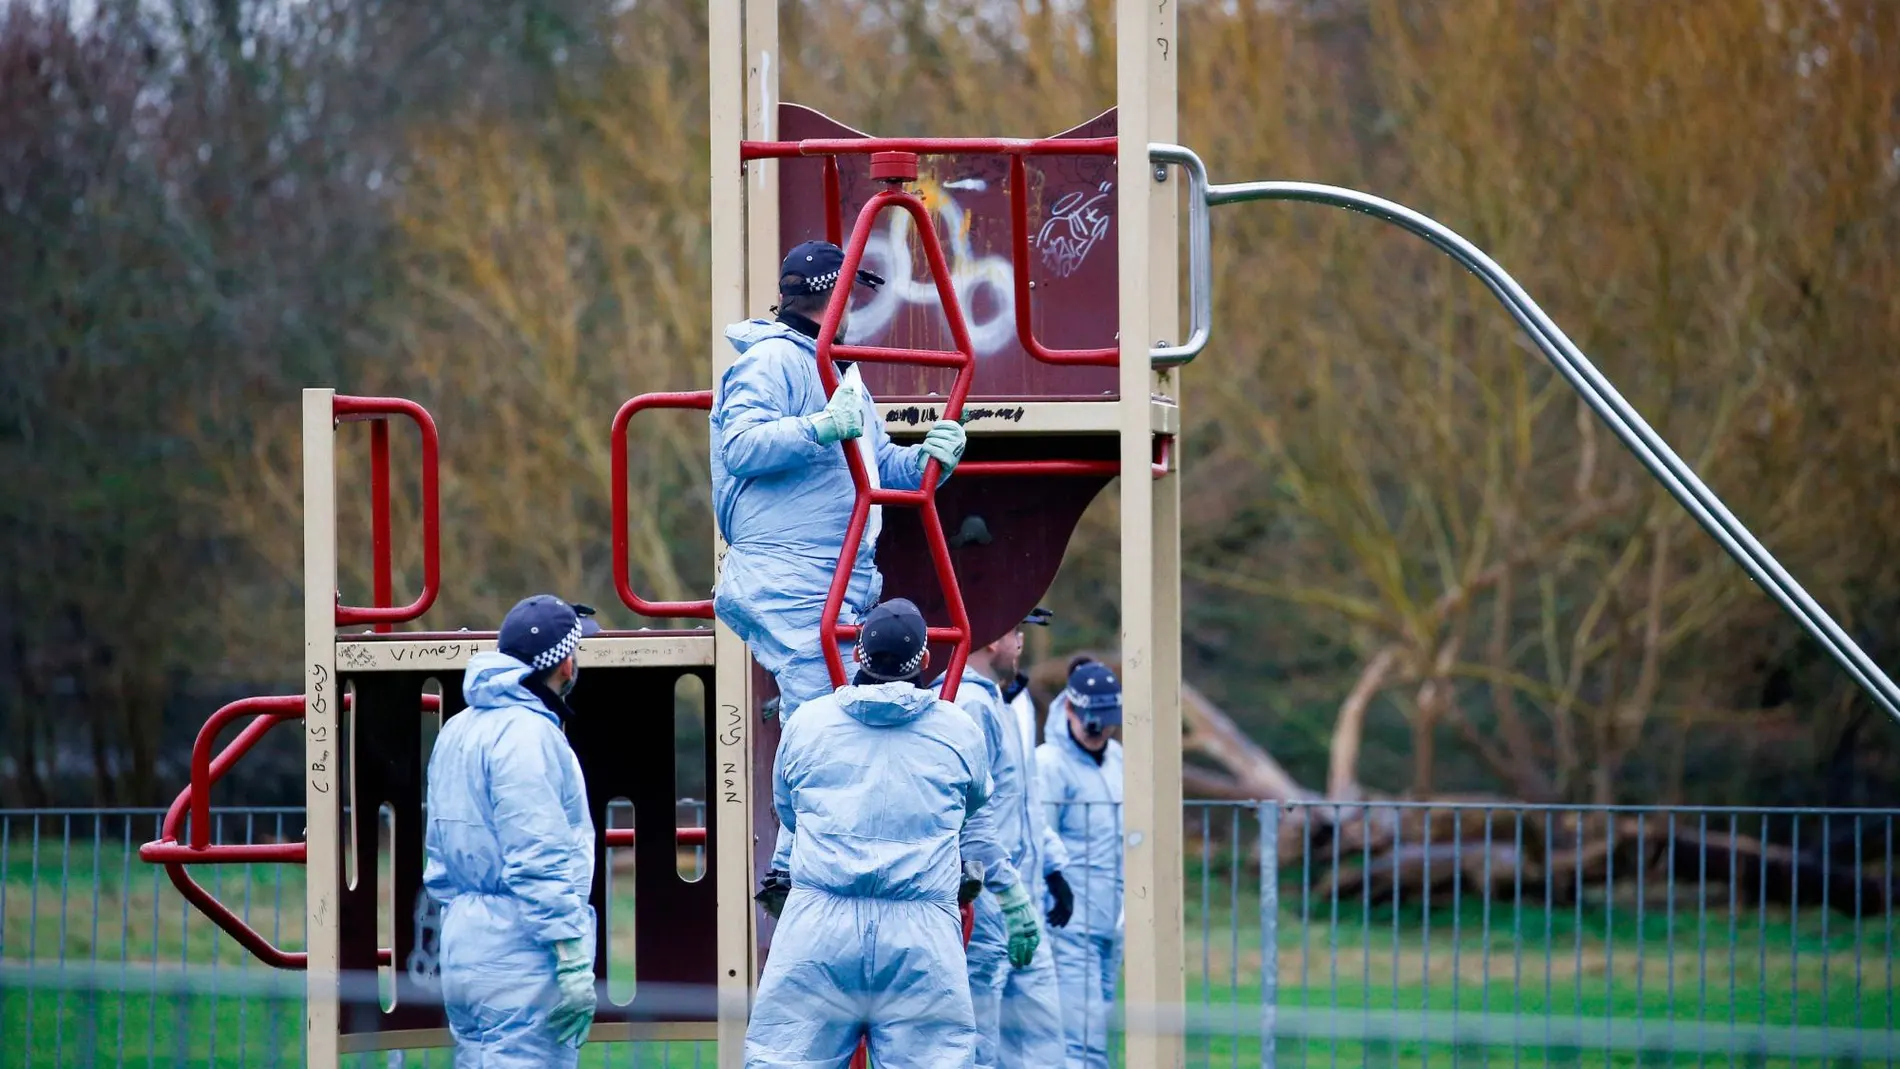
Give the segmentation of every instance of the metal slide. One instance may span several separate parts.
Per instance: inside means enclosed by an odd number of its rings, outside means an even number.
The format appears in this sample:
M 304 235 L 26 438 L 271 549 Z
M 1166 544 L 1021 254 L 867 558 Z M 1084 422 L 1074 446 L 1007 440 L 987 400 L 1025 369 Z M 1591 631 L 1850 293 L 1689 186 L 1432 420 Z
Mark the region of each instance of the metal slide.
M 1189 179 L 1190 339 L 1178 349 L 1156 354 L 1156 365 L 1190 361 L 1207 344 L 1212 320 L 1210 207 L 1265 199 L 1317 203 L 1359 212 L 1389 222 L 1429 242 L 1480 278 L 1559 373 L 1648 470 L 1716 541 L 1808 632 L 1889 715 L 1900 721 L 1900 689 L 1805 591 L 1509 275 L 1479 248 L 1437 221 L 1391 201 L 1340 187 L 1292 181 L 1265 181 L 1215 185 L 1209 182 L 1204 164 L 1192 150 L 1176 145 L 1150 144 L 1150 159 L 1158 166 L 1177 165 Z

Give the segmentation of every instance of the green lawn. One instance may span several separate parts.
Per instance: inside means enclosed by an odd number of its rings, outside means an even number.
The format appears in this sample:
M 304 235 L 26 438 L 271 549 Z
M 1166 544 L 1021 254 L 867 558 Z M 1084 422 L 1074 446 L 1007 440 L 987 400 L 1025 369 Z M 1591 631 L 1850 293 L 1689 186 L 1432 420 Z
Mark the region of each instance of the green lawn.
M 1398 911 L 1312 896 L 1283 885 L 1272 933 L 1278 1010 L 1277 1064 L 1312 1069 L 1365 1065 L 1576 1066 L 1660 1064 L 1838 1065 L 1822 1059 L 1756 1061 L 1722 1047 L 1731 1026 L 1857 1029 L 1884 1041 L 1892 1033 L 1894 932 L 1888 920 L 1730 908 L 1726 891 L 1705 903 L 1650 900 L 1587 901 L 1582 908 L 1445 899 L 1428 913 L 1412 905 Z M 110 843 L 43 841 L 38 852 L 16 838 L 0 854 L 0 963 L 11 970 L 0 996 L 0 1069 L 83 1066 L 258 1066 L 300 1063 L 302 1023 L 295 978 L 264 968 L 181 900 L 163 874 Z M 1220 870 L 1203 879 L 1196 867 L 1189 880 L 1186 915 L 1190 1066 L 1259 1066 L 1264 961 L 1259 901 L 1249 881 Z M 302 944 L 304 871 L 292 866 L 210 867 L 197 874 L 208 888 L 287 950 Z M 584 1066 L 711 1066 L 709 1045 L 589 1045 Z M 615 954 L 609 989 L 622 996 L 631 962 L 631 895 L 617 890 L 606 921 Z M 1663 1034 L 1716 1046 L 1716 1053 L 1644 1054 L 1637 1048 Z M 408 1052 L 399 1064 L 449 1066 L 447 1052 Z M 386 1069 L 389 1054 L 352 1057 L 347 1064 Z M 1610 1051 L 1612 1030 L 1633 1027 L 1643 1034 Z M 94 968 L 104 973 L 91 988 L 79 981 Z M 189 978 L 194 993 L 178 994 L 180 977 Z

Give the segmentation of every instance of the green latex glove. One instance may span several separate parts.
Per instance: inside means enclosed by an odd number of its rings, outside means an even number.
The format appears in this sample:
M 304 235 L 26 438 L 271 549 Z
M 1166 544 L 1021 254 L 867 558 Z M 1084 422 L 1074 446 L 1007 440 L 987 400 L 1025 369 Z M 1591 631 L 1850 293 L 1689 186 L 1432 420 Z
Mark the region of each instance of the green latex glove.
M 557 941 L 553 946 L 556 958 L 556 981 L 558 1001 L 549 1016 L 549 1023 L 558 1042 L 576 1049 L 583 1044 L 592 1024 L 597 1005 L 597 1000 L 592 953 L 583 940 L 577 939 Z
M 1040 928 L 1037 922 L 1036 911 L 1027 892 L 1020 883 L 998 897 L 1007 930 L 1007 953 L 1013 968 L 1022 969 L 1030 965 L 1040 941 Z
M 925 456 L 938 460 L 945 475 L 953 471 L 963 455 L 967 440 L 966 433 L 957 421 L 940 420 L 928 431 L 920 447 Z
M 827 445 L 860 437 L 863 433 L 862 397 L 853 378 L 841 383 L 822 411 L 807 418 L 820 445 Z

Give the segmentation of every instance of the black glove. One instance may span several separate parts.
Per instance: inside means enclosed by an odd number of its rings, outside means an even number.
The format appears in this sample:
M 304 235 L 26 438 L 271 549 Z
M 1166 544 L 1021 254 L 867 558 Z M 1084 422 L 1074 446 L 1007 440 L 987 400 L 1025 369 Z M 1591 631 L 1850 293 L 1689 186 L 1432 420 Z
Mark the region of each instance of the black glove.
M 1072 916 L 1074 905 L 1074 894 L 1060 870 L 1045 875 L 1045 884 L 1050 894 L 1054 899 L 1054 904 L 1047 913 L 1047 919 L 1050 926 L 1056 928 L 1064 928 Z
M 959 885 L 958 900 L 959 906 L 971 904 L 983 891 L 983 870 L 980 862 L 971 860 L 964 862 Z
M 787 872 L 775 869 L 769 871 L 761 882 L 759 891 L 755 896 L 755 901 L 759 902 L 770 916 L 777 920 L 780 915 L 792 885 Z

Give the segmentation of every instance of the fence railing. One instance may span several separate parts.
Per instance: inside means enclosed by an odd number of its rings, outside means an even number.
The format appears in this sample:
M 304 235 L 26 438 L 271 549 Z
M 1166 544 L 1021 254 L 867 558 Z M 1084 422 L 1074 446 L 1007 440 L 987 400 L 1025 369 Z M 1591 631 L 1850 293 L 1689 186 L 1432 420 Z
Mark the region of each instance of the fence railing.
M 0 810 L 0 1051 L 0 1069 L 301 1066 L 305 1062 L 303 1006 L 305 975 L 266 968 L 181 898 L 160 868 L 137 860 L 138 845 L 157 838 L 164 814 L 161 809 L 74 809 L 66 810 Z M 277 946 L 300 951 L 305 939 L 303 866 L 260 864 L 197 866 L 193 873 L 211 893 Z M 302 839 L 304 824 L 302 808 L 214 808 L 211 842 L 248 844 Z M 631 847 L 610 848 L 606 865 L 608 910 L 600 921 L 616 944 L 607 984 L 610 998 L 633 980 L 632 880 L 615 882 L 619 854 L 631 860 Z M 712 1068 L 714 1061 L 709 1043 L 588 1044 L 583 1066 Z M 452 1065 L 447 1049 L 349 1055 L 347 1069 Z M 680 849 L 681 874 L 693 879 L 706 867 L 703 846 Z M 681 801 L 680 826 L 704 825 L 704 802 Z M 607 827 L 631 827 L 631 806 L 609 806 Z M 379 867 L 387 867 L 388 843 L 379 844 Z M 379 918 L 379 929 L 393 931 L 393 918 Z
M 1670 1064 L 1890 1064 L 1894 1058 L 1894 812 L 1385 803 L 1362 805 L 1192 805 L 1187 812 L 1187 929 L 1190 1063 L 1207 1066 Z
M 1628 1064 L 1800 1065 L 1893 1064 L 1900 1054 L 1895 1028 L 1895 823 L 1900 811 L 1528 807 L 1502 804 L 1189 804 L 1184 811 L 1186 1005 L 1118 1008 L 1115 1027 L 1136 1013 L 1184 1023 L 1190 1066 L 1556 1066 Z M 181 900 L 158 868 L 137 862 L 136 847 L 157 834 L 160 810 L 0 811 L 0 1067 L 302 1065 L 302 977 L 264 968 Z M 260 864 L 203 868 L 204 884 L 277 945 L 302 946 L 304 869 Z M 302 837 L 300 809 L 214 810 L 214 842 L 262 842 Z M 589 1044 L 583 1065 L 712 1066 L 709 1044 Z M 352 1066 L 450 1065 L 446 1050 L 353 1055 Z M 631 895 L 610 884 L 609 938 L 630 921 Z M 1070 864 L 1106 862 L 1085 849 Z

